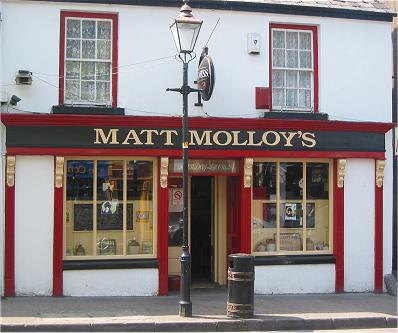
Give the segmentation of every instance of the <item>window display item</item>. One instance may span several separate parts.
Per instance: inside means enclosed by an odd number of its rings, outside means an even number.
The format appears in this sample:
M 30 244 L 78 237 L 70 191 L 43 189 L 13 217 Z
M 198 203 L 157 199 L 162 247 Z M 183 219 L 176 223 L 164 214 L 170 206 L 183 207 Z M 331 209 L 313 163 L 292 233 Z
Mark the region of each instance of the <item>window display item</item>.
M 134 239 L 130 240 L 129 239 L 128 246 L 128 254 L 132 255 L 133 254 L 138 254 L 139 252 L 140 244 Z

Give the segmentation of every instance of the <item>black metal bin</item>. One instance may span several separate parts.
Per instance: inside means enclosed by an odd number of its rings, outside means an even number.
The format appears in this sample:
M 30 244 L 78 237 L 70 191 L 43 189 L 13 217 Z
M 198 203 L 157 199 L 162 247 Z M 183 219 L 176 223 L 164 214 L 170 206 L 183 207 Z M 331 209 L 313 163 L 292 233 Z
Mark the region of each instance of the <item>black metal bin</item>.
M 228 256 L 228 289 L 227 312 L 227 316 L 238 318 L 252 318 L 254 310 L 254 256 L 246 254 L 239 253 L 237 254 L 232 254 Z

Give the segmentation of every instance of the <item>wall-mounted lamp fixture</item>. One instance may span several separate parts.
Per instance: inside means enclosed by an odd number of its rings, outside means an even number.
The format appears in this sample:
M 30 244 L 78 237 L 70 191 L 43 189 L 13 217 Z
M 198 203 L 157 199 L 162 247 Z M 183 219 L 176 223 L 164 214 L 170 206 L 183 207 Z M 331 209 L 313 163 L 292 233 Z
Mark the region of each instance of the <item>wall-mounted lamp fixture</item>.
M 9 103 L 11 104 L 9 105 L 16 106 L 17 104 L 17 103 L 21 101 L 21 98 L 17 97 L 19 96 L 13 95 L 12 95 Z
M 31 85 L 32 83 L 32 72 L 31 72 L 27 70 L 18 70 L 15 77 L 16 85 Z

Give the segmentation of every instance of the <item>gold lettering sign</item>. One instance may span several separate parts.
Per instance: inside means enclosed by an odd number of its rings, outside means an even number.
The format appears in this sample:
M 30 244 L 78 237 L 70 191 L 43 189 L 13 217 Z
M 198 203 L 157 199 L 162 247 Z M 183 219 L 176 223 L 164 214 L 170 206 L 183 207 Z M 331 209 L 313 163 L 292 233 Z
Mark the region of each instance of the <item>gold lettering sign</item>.
M 188 171 L 191 173 L 239 173 L 239 161 L 235 160 L 189 160 L 188 165 Z M 183 163 L 181 159 L 175 159 L 171 160 L 170 167 L 170 173 L 182 173 L 183 169 Z
M 299 131 L 288 131 L 268 130 L 258 131 L 236 130 L 189 130 L 189 141 L 182 146 L 201 146 L 226 147 L 239 147 L 243 146 L 254 147 L 279 147 L 314 148 L 317 144 L 316 133 Z M 180 148 L 180 140 L 177 130 L 136 129 L 116 128 L 102 129 L 104 128 L 94 128 L 94 145 L 114 145 L 137 146 L 154 146 L 161 147 L 165 146 L 170 147 Z

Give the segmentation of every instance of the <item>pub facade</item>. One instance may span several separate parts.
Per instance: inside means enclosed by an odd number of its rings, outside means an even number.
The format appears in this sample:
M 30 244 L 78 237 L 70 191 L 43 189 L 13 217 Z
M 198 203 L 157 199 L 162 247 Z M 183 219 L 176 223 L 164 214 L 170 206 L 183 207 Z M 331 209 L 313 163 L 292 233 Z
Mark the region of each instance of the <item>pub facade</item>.
M 208 44 L 217 75 L 215 90 L 210 101 L 203 101 L 194 93 L 189 98 L 189 231 L 189 241 L 192 258 L 192 286 L 212 287 L 227 284 L 227 255 L 233 253 L 249 253 L 255 255 L 255 292 L 259 294 L 287 293 L 384 292 L 383 276 L 391 272 L 392 189 L 391 56 L 391 11 L 357 1 L 355 6 L 319 8 L 297 4 L 277 5 L 262 1 L 240 3 L 233 1 L 190 1 L 196 16 L 204 20 L 196 49 Z M 168 25 L 178 13 L 179 2 L 152 1 L 150 6 L 142 6 L 131 0 L 111 4 L 49 1 L 4 1 L 2 5 L 2 92 L 5 96 L 1 114 L 4 157 L 2 161 L 4 173 L 2 276 L 2 295 L 104 296 L 165 295 L 178 285 L 182 239 L 182 165 L 181 98 L 165 90 L 180 83 L 181 75 Z M 197 73 L 197 61 L 191 61 L 189 74 L 191 87 Z M 25 28 L 17 24 L 15 17 L 22 18 Z M 18 38 L 20 46 L 9 47 Z

